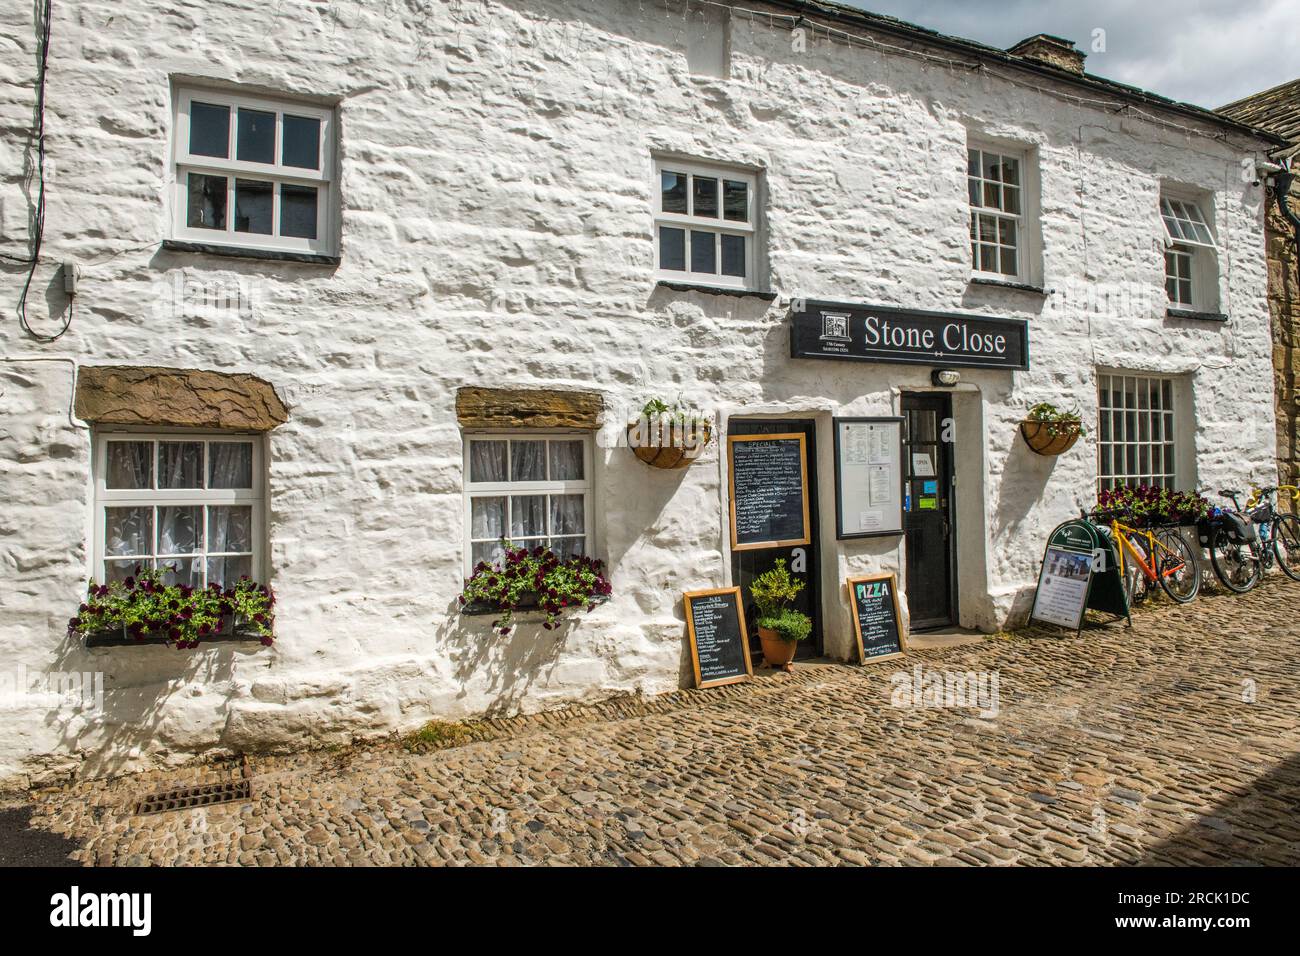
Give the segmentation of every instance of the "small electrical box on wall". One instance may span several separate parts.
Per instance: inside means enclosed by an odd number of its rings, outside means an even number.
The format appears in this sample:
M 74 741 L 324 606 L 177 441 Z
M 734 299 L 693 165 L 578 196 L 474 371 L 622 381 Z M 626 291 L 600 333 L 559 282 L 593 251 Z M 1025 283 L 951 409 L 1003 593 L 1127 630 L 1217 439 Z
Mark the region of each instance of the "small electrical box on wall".
M 80 268 L 75 260 L 66 260 L 62 263 L 63 281 L 64 289 L 66 294 L 71 297 L 76 295 L 78 290 L 78 282 L 80 275 Z

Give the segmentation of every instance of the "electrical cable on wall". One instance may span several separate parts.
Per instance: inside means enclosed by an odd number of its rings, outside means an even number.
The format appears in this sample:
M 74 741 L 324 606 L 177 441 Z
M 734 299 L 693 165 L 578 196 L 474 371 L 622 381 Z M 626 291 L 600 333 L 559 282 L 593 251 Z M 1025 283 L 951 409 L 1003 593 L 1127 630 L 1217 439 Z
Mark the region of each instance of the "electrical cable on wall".
M 51 343 L 61 337 L 70 327 L 74 313 L 75 291 L 75 275 L 65 275 L 65 286 L 69 295 L 69 305 L 61 327 L 53 334 L 40 333 L 31 327 L 27 313 L 27 302 L 36 269 L 39 263 L 44 231 L 46 202 L 45 155 L 45 107 L 46 81 L 50 44 L 52 12 L 52 0 L 45 0 L 39 30 L 41 44 L 36 89 L 36 116 L 35 135 L 37 155 L 36 173 L 38 188 L 34 215 L 30 257 L 25 260 L 10 256 L 4 258 L 27 263 L 29 267 L 19 300 L 17 310 L 20 327 L 31 337 L 42 343 Z

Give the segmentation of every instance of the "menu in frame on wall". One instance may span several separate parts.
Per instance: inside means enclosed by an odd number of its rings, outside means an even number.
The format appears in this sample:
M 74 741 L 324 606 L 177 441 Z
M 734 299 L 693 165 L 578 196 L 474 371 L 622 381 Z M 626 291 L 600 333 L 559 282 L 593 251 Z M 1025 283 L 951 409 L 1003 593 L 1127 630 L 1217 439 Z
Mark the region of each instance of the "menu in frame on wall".
M 752 672 L 740 588 L 734 587 L 684 593 L 684 603 L 695 683 L 700 689 L 751 680 Z
M 895 574 L 890 573 L 847 578 L 855 634 L 860 663 L 891 659 L 902 655 L 906 649 L 906 636 L 901 623 Z
M 731 545 L 735 551 L 809 544 L 811 540 L 807 480 L 806 439 L 801 433 L 780 433 L 776 434 L 738 435 L 728 437 Z
M 834 419 L 837 539 L 901 534 L 903 530 L 903 486 L 902 417 L 883 417 L 879 418 L 838 418 Z

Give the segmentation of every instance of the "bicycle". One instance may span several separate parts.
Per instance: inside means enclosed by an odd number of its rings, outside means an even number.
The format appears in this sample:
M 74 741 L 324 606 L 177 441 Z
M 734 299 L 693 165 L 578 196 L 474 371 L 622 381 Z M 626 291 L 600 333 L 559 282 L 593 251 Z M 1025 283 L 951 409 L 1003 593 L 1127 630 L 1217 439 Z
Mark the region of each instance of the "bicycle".
M 1300 519 L 1293 514 L 1276 510 L 1276 499 L 1279 492 L 1288 492 L 1293 501 L 1300 500 L 1300 488 L 1290 485 L 1253 487 L 1245 507 L 1252 521 L 1260 526 L 1261 552 L 1265 570 L 1275 559 L 1279 568 L 1292 580 L 1300 580 Z
M 1236 593 L 1245 593 L 1254 588 L 1261 578 L 1265 560 L 1258 536 L 1253 524 L 1242 512 L 1238 499 L 1240 492 L 1234 489 L 1220 489 L 1218 494 L 1232 502 L 1233 509 L 1215 509 L 1198 523 L 1199 542 L 1209 551 L 1211 565 L 1217 579 L 1228 589 Z
M 1196 597 L 1200 584 L 1200 572 L 1195 553 L 1175 527 L 1137 528 L 1122 523 L 1115 512 L 1094 511 L 1089 520 L 1109 522 L 1098 526 L 1108 532 L 1115 545 L 1121 579 L 1130 607 L 1143 599 L 1155 582 L 1170 598 L 1179 603 L 1188 603 Z

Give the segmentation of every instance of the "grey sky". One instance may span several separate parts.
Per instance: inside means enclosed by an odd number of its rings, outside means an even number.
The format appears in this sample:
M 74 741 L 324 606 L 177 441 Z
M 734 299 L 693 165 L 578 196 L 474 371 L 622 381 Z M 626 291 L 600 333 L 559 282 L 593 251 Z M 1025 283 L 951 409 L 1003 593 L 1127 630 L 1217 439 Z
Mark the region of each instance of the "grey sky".
M 1039 32 L 1070 38 L 1087 54 L 1087 72 L 1126 83 L 1166 96 L 1212 108 L 1300 77 L 1300 0 L 1109 0 L 845 0 L 853 5 L 942 32 L 1004 48 Z M 1092 50 L 1095 29 L 1105 30 L 1105 52 Z

